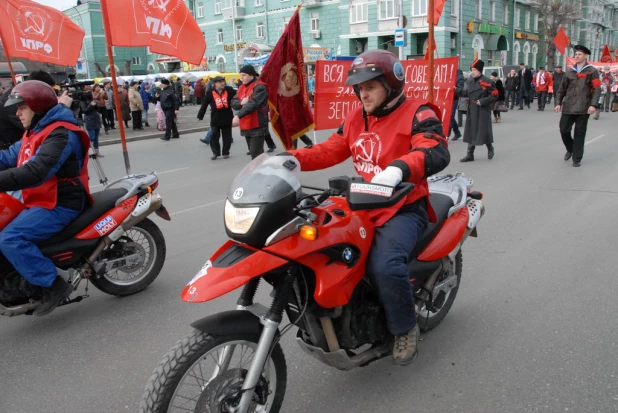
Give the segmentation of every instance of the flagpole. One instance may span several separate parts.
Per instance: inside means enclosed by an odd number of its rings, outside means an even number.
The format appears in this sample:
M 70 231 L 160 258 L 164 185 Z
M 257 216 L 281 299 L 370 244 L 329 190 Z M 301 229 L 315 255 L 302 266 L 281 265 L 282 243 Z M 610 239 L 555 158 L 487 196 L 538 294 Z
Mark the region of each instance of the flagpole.
M 11 75 L 13 82 L 13 86 L 16 86 L 17 84 L 16 77 L 10 58 L 8 54 L 6 54 L 6 48 L 5 50 L 5 54 L 7 58 L 7 61 L 8 65 Z
M 116 80 L 117 76 L 115 68 L 111 43 L 111 32 L 109 18 L 107 11 L 107 0 L 101 0 L 101 13 L 102 13 L 106 46 L 112 79 L 114 101 L 118 118 L 119 131 L 121 139 L 123 154 L 127 175 L 131 175 L 131 170 L 123 121 L 118 90 L 118 85 Z
M 428 26 L 429 24 L 428 42 L 429 58 L 428 63 L 429 67 L 428 92 L 428 100 L 430 103 L 434 103 L 434 53 L 433 49 L 434 43 L 434 12 L 435 14 L 434 6 L 435 0 L 428 0 Z

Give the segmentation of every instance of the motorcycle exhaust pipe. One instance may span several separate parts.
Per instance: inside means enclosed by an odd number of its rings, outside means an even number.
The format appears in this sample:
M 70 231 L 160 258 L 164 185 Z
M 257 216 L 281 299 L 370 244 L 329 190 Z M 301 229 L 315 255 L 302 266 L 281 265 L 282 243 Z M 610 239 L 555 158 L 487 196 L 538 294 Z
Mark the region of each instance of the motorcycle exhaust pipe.
M 17 306 L 9 307 L 0 304 L 0 316 L 6 316 L 11 317 L 25 314 L 35 309 L 39 306 L 40 302 L 32 302 Z
M 149 206 L 145 206 L 146 210 L 139 210 L 145 208 L 143 207 L 140 208 L 139 204 L 129 217 L 128 216 L 121 225 L 124 231 L 128 230 L 157 210 L 162 207 L 162 199 L 160 195 L 151 192 L 150 197 L 150 202 Z
M 427 280 L 423 286 L 422 291 L 417 298 L 425 302 L 429 302 L 429 293 L 432 292 L 438 277 L 441 273 L 443 269 L 443 263 L 441 260 L 439 267 L 432 274 Z

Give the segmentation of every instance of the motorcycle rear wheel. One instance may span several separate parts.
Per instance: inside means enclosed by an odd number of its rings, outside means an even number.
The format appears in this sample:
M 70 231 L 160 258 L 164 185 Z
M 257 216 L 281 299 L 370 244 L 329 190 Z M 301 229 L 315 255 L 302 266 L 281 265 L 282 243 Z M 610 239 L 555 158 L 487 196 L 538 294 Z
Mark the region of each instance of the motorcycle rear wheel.
M 238 402 L 241 393 L 239 392 L 252 357 L 247 360 L 244 356 L 252 356 L 249 350 L 257 348 L 258 337 L 248 334 L 239 333 L 232 336 L 215 337 L 195 329 L 192 334 L 179 341 L 164 357 L 150 377 L 139 408 L 139 413 L 172 413 L 192 411 L 203 413 L 217 413 L 226 412 Z M 249 411 L 259 413 L 279 413 L 283 400 L 287 384 L 287 367 L 282 349 L 277 342 L 273 349 L 254 392 L 254 402 Z M 214 362 L 215 374 L 204 373 L 209 362 Z M 227 362 L 224 362 L 226 349 L 231 349 Z M 236 364 L 234 357 L 241 353 L 236 368 L 230 368 Z M 243 350 L 237 351 L 239 345 Z M 226 369 L 221 368 L 227 363 Z
M 100 277 L 94 276 L 89 279 L 93 285 L 104 293 L 117 296 L 125 296 L 137 293 L 145 289 L 157 278 L 164 264 L 166 255 L 166 245 L 162 232 L 154 222 L 148 219 L 144 219 L 126 232 L 120 239 L 106 248 L 100 257 L 116 258 L 137 253 L 143 254 L 143 261 L 136 265 L 127 265 L 110 270 Z
M 457 294 L 461 279 L 462 271 L 462 252 L 460 249 L 455 258 L 454 264 L 455 266 L 454 270 L 457 277 L 457 285 L 449 291 L 444 303 L 440 309 L 436 312 L 427 311 L 427 310 L 424 304 L 420 309 L 417 306 L 417 323 L 422 331 L 426 332 L 438 326 L 446 316 L 453 304 Z M 437 281 L 438 284 L 441 280 L 440 278 Z

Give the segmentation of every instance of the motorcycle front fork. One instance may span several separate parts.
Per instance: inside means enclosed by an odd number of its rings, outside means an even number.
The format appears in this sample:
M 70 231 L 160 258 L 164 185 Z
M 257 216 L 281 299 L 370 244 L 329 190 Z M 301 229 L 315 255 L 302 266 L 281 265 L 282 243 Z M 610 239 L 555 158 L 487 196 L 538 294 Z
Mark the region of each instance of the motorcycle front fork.
M 247 413 L 253 399 L 254 392 L 271 352 L 276 338 L 279 332 L 278 328 L 282 320 L 283 314 L 288 302 L 289 295 L 292 291 L 297 269 L 291 266 L 276 287 L 275 295 L 270 308 L 266 314 L 260 317 L 260 321 L 263 327 L 254 355 L 253 359 L 249 368 L 242 387 L 242 394 L 240 402 L 231 412 L 234 413 Z M 260 278 L 254 278 L 245 286 L 238 301 L 237 306 L 238 309 L 245 309 L 253 305 L 253 299 L 259 285 Z M 232 346 L 228 346 L 224 350 L 220 358 L 222 369 L 224 365 L 229 365 L 229 360 L 234 350 Z

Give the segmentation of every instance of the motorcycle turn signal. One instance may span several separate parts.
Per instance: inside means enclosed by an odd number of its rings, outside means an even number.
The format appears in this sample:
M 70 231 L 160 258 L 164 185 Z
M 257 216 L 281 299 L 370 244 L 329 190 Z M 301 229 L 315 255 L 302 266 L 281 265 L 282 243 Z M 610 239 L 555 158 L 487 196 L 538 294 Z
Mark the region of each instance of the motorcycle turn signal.
M 318 238 L 318 229 L 310 225 L 302 225 L 299 229 L 300 237 L 307 240 L 312 241 Z

